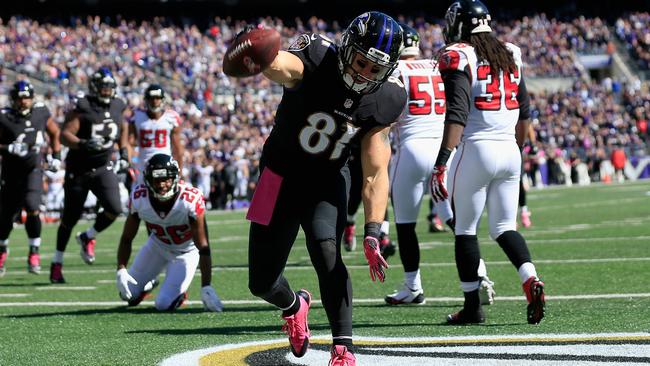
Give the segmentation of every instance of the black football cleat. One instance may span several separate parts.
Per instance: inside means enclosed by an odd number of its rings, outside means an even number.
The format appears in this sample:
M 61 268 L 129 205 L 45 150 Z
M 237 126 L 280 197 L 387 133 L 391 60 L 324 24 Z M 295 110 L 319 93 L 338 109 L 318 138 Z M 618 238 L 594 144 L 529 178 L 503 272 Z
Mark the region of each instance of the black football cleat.
M 467 311 L 466 309 L 462 309 L 458 312 L 453 314 L 449 314 L 446 320 L 448 325 L 457 325 L 480 324 L 485 323 L 485 316 L 481 307 L 473 311 Z

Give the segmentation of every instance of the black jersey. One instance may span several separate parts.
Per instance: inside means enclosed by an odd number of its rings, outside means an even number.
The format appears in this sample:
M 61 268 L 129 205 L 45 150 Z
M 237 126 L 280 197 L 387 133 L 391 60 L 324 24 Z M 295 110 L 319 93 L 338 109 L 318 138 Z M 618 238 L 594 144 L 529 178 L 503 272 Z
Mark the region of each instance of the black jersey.
M 264 164 L 283 176 L 299 175 L 320 176 L 339 169 L 344 166 L 350 153 L 350 146 L 353 141 L 358 141 L 370 130 L 375 127 L 388 126 L 396 120 L 401 113 L 407 101 L 406 93 L 400 81 L 393 78 L 383 84 L 375 93 L 360 95 L 346 88 L 341 78 L 338 63 L 338 49 L 332 41 L 318 34 L 304 34 L 287 50 L 301 59 L 304 65 L 304 73 L 302 81 L 294 88 L 285 88 L 275 119 L 275 125 L 264 147 L 262 160 Z
M 85 171 L 106 165 L 111 161 L 114 150 L 113 146 L 119 139 L 123 117 L 123 113 L 126 108 L 125 102 L 118 98 L 113 98 L 108 106 L 97 102 L 95 98 L 89 97 L 85 97 L 78 100 L 74 110 L 79 119 L 79 129 L 76 135 L 81 139 L 100 138 L 103 143 L 103 149 L 96 152 L 91 152 L 79 149 L 71 149 L 68 154 L 66 160 L 66 169 L 73 171 Z
M 9 108 L 5 108 L 0 111 L 0 144 L 7 145 L 16 142 L 21 142 L 26 143 L 29 147 L 29 153 L 23 157 L 16 156 L 6 151 L 2 151 L 3 161 L 3 165 L 21 166 L 31 170 L 40 162 L 41 156 L 41 147 L 45 141 L 43 134 L 47 126 L 47 122 L 51 115 L 49 110 L 43 103 L 35 103 L 29 114 L 24 116 Z

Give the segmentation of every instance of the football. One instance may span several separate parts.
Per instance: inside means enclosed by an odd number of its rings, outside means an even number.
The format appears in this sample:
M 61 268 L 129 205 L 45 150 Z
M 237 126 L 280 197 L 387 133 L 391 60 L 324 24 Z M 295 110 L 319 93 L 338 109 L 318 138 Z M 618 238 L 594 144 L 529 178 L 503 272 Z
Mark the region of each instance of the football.
M 269 66 L 278 54 L 280 47 L 281 36 L 275 29 L 263 28 L 255 28 L 237 37 L 228 48 L 224 56 L 223 66 L 223 70 L 226 75 L 237 77 L 244 77 L 256 75 Z

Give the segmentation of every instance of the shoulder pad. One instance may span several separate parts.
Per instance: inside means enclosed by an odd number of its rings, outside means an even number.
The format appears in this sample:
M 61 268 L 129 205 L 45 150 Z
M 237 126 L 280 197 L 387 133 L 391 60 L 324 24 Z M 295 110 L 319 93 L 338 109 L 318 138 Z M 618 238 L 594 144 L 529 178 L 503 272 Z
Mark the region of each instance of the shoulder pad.
M 82 112 L 90 110 L 90 102 L 87 97 L 82 97 L 84 98 L 79 98 L 76 103 L 75 110 L 79 112 Z
M 517 64 L 521 64 L 522 63 L 521 50 L 519 47 L 511 43 L 507 42 L 506 41 L 505 46 L 512 52 L 514 60 Z
M 362 120 L 371 120 L 375 123 L 381 126 L 388 126 L 395 122 L 401 114 L 407 102 L 407 94 L 403 83 L 398 79 L 391 77 L 375 92 L 363 98 L 360 108 L 359 118 Z
M 321 63 L 327 54 L 327 52 L 334 49 L 334 44 L 331 40 L 313 32 L 312 34 L 302 34 L 294 41 L 287 51 L 299 57 L 305 66 L 305 69 L 310 72 L 316 69 Z
M 453 46 L 448 48 L 447 48 L 443 54 L 439 56 L 438 61 L 438 67 L 441 73 L 445 72 L 458 71 L 464 71 L 469 64 L 469 60 L 466 51 Z
M 46 107 L 44 103 L 42 102 L 38 102 L 36 103 L 31 107 L 34 108 L 42 108 Z

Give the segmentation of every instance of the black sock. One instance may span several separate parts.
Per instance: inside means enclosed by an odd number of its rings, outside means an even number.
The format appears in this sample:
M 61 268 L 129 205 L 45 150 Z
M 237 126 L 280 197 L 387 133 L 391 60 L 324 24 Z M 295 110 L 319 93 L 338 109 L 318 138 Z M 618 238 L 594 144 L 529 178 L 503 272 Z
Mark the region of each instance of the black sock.
M 72 229 L 67 226 L 63 224 L 61 224 L 58 229 L 57 234 L 57 239 L 56 250 L 63 252 L 65 251 L 70 237 Z
M 479 290 L 478 289 L 468 292 L 464 292 L 465 301 L 464 304 L 464 309 L 468 310 L 473 311 L 479 308 L 480 307 Z
M 27 215 L 25 226 L 28 238 L 37 238 L 41 236 L 42 224 L 39 215 Z
M 106 229 L 109 226 L 115 221 L 115 218 L 109 218 L 104 211 L 103 213 L 98 214 L 94 225 L 94 229 L 95 229 L 97 233 L 99 233 Z
M 38 254 L 39 252 L 39 247 L 35 246 L 29 246 L 29 254 Z
M 353 343 L 351 338 L 334 338 L 333 341 L 333 345 L 342 345 L 346 347 L 348 352 L 353 353 L 354 353 L 353 347 Z
M 0 253 L 6 253 L 7 251 L 8 246 L 6 245 L 0 245 Z
M 284 310 L 282 315 L 283 317 L 287 317 L 295 314 L 299 311 L 301 303 L 300 300 L 300 296 L 296 293 L 294 291 L 295 296 L 295 300 L 294 302 L 289 309 L 285 310 Z

